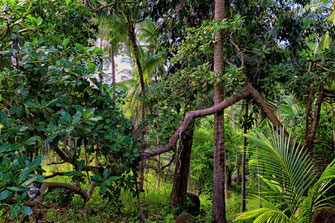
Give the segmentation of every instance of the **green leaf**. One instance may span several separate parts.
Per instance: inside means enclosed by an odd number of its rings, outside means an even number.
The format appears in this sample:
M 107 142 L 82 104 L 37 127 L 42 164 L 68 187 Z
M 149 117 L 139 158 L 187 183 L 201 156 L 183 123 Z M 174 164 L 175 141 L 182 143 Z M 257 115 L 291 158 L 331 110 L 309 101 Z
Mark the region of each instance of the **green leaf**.
M 25 160 L 26 160 L 23 156 L 19 156 L 17 159 L 18 165 L 19 163 L 18 167 L 21 168 L 25 168 L 26 167 L 26 163 Z
M 17 204 L 15 204 L 10 207 L 11 211 L 11 216 L 14 218 L 16 218 L 18 215 L 20 211 L 20 207 L 19 204 L 15 203 Z
M 84 160 L 80 160 L 78 163 L 78 169 L 79 171 L 82 170 L 85 164 L 85 161 Z
M 17 184 L 17 179 L 14 174 L 13 172 L 9 172 L 7 175 L 11 181 L 15 184 Z
M 38 167 L 40 165 L 41 161 L 41 156 L 39 155 L 31 162 L 30 167 L 31 169 L 35 167 Z
M 42 22 L 42 18 L 40 17 L 39 16 L 36 20 L 36 25 L 39 26 Z
M 42 138 L 39 136 L 34 136 L 30 138 L 26 141 L 26 145 L 31 145 L 35 144 L 35 142 L 40 140 Z
M 110 176 L 111 172 L 108 168 L 106 168 L 103 173 L 103 178 L 106 179 Z
M 107 190 L 106 184 L 105 183 L 101 183 L 100 188 L 100 194 L 104 194 Z
M 99 170 L 97 168 L 93 168 L 92 170 L 94 174 L 100 176 Z
M 70 123 L 71 117 L 69 113 L 65 112 L 64 112 L 61 119 L 65 121 L 65 125 L 66 124 Z
M 24 182 L 28 177 L 30 172 L 30 169 L 29 168 L 25 168 L 20 174 L 18 178 L 18 183 L 20 184 Z
M 12 193 L 10 191 L 6 190 L 0 193 L 0 201 L 3 200 L 7 199 Z
M 7 157 L 5 157 L 2 162 L 2 163 L 8 170 L 10 168 L 11 164 L 11 162 L 9 158 Z
M 7 127 L 10 125 L 10 121 L 8 117 L 4 112 L 0 112 L 0 123 Z
M 31 215 L 32 213 L 32 211 L 30 207 L 23 205 L 22 208 L 23 213 L 26 215 Z
M 30 184 L 38 179 L 37 176 L 34 176 L 30 178 L 23 183 L 21 184 L 25 186 L 30 185 Z
M 77 174 L 77 171 L 68 171 L 70 172 L 66 172 L 65 171 L 64 176 L 72 176 Z
M 11 150 L 11 144 L 10 143 L 7 143 L 3 144 L 0 148 L 0 153 L 3 153 Z
M 18 191 L 21 189 L 17 187 L 6 187 L 6 189 L 13 191 Z
M 72 122 L 73 124 L 79 122 L 82 116 L 82 113 L 81 112 L 77 112 L 73 117 Z
M 65 48 L 66 48 L 70 40 L 70 38 L 66 38 L 63 42 L 64 49 Z M 68 1 L 70 0 L 66 0 Z
M 91 177 L 92 182 L 93 181 L 102 182 L 103 180 L 103 178 L 99 175 L 95 175 Z

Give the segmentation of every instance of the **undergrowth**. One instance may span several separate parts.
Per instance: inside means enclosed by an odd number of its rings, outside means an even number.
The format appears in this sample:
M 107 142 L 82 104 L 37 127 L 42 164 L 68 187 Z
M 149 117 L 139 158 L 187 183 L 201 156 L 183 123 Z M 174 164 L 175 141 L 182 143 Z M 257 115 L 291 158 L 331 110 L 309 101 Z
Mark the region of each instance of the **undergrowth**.
M 43 213 L 44 218 L 54 222 L 65 223 L 72 222 L 77 223 L 114 222 L 139 222 L 139 214 L 136 197 L 131 193 L 127 191 L 122 191 L 119 203 L 105 201 L 99 193 L 98 187 L 94 192 L 91 199 L 85 204 L 82 198 L 78 195 L 69 194 L 62 190 L 54 190 L 48 192 L 44 201 L 45 208 Z M 160 187 L 156 189 L 156 176 L 153 172 L 146 175 L 145 192 L 140 194 L 141 203 L 146 220 L 146 222 L 160 222 L 173 223 L 178 215 L 184 211 L 180 209 L 169 205 L 170 194 L 172 189 L 172 182 L 165 182 L 162 178 Z M 212 199 L 210 194 L 203 193 L 199 197 L 201 203 L 199 215 L 195 217 L 196 222 L 204 222 L 208 223 L 213 222 L 212 209 Z M 236 214 L 240 212 L 241 200 L 241 195 L 231 190 L 226 206 L 227 221 L 232 222 Z M 71 171 L 71 167 L 66 164 L 58 166 L 56 170 L 53 165 L 47 166 L 47 176 L 53 172 L 62 171 Z M 258 207 L 258 200 L 247 200 L 247 209 L 250 210 Z M 49 181 L 71 183 L 70 179 L 65 180 L 64 177 L 55 177 Z M 254 180 L 249 180 L 246 187 L 251 191 L 256 188 Z M 82 187 L 87 189 L 88 184 Z

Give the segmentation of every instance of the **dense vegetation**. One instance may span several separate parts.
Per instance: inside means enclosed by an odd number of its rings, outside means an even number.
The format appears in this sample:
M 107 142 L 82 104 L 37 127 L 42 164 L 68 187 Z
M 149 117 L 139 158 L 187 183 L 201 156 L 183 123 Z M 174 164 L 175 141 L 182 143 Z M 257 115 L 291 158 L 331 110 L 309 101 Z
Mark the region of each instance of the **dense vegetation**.
M 335 128 L 334 111 L 335 89 L 335 50 L 334 46 L 335 6 L 334 1 L 237 1 L 219 0 L 167 1 L 145 0 L 126 1 L 74 0 L 2 0 L 0 6 L 0 222 L 280 222 L 335 222 Z M 130 64 L 131 69 L 125 69 L 117 62 L 120 58 Z

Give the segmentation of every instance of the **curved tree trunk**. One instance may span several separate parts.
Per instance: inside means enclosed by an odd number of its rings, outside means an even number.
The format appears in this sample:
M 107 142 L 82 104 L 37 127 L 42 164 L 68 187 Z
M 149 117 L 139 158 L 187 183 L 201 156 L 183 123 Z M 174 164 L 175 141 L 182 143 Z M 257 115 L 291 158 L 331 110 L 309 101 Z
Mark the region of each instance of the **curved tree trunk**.
M 285 137 L 289 137 L 289 135 L 283 127 L 283 126 L 278 119 L 259 92 L 255 89 L 254 89 L 250 83 L 247 84 L 242 90 L 226 99 L 220 103 L 209 108 L 187 112 L 184 119 L 183 123 L 179 127 L 173 134 L 169 139 L 168 144 L 162 147 L 148 151 L 140 153 L 140 159 L 146 159 L 175 149 L 180 135 L 183 134 L 196 118 L 212 115 L 223 110 L 228 107 L 249 96 L 253 98 L 254 103 L 258 105 L 276 129 L 283 129 Z
M 213 213 L 216 223 L 226 223 L 225 202 L 225 178 L 224 174 L 225 164 L 224 132 L 224 109 L 214 114 L 214 158 L 213 181 Z M 223 49 L 224 33 L 219 31 L 215 36 L 214 53 L 214 72 L 220 73 L 222 74 L 224 70 L 224 53 Z M 220 20 L 224 19 L 225 9 L 225 0 L 215 0 L 215 19 Z M 217 105 L 223 101 L 224 97 L 224 86 L 220 83 L 214 86 L 214 105 Z

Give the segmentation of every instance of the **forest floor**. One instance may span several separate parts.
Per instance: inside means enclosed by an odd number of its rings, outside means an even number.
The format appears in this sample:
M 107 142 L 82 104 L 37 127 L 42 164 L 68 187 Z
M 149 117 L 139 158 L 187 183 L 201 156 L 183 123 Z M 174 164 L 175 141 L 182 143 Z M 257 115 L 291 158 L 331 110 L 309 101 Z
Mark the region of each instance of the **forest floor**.
M 112 222 L 140 222 L 136 197 L 132 193 L 125 191 L 121 191 L 120 201 L 117 205 L 103 199 L 99 192 L 99 188 L 96 188 L 90 200 L 85 204 L 82 198 L 78 195 L 73 194 L 60 190 L 47 193 L 44 199 L 43 204 L 45 208 L 42 208 L 43 220 L 47 222 L 68 223 L 68 222 L 79 223 L 94 223 L 99 222 L 103 223 Z M 155 173 L 151 172 L 146 175 L 145 188 L 144 192 L 140 194 L 141 203 L 147 223 L 152 222 L 157 222 L 174 223 L 178 215 L 184 211 L 179 208 L 174 207 L 169 204 L 170 194 L 172 189 L 172 185 L 171 181 L 162 179 L 160 187 L 156 189 L 156 177 Z M 201 202 L 199 215 L 195 217 L 196 222 L 212 222 L 212 201 L 210 193 L 202 193 L 199 198 Z M 232 222 L 236 214 L 240 212 L 241 195 L 231 190 L 229 198 L 226 204 L 226 212 L 228 222 Z M 55 172 L 59 171 L 63 172 L 70 171 L 70 166 L 64 165 L 58 165 L 56 170 L 52 165 L 46 168 L 50 170 L 46 175 L 51 174 L 51 170 Z M 247 209 L 253 209 L 258 207 L 258 199 L 247 200 Z M 54 182 L 64 182 L 64 177 L 56 177 L 51 180 Z M 248 182 L 250 191 L 254 190 L 255 183 Z M 83 188 L 88 187 L 88 184 L 83 186 Z M 0 219 L 0 223 L 6 222 Z

